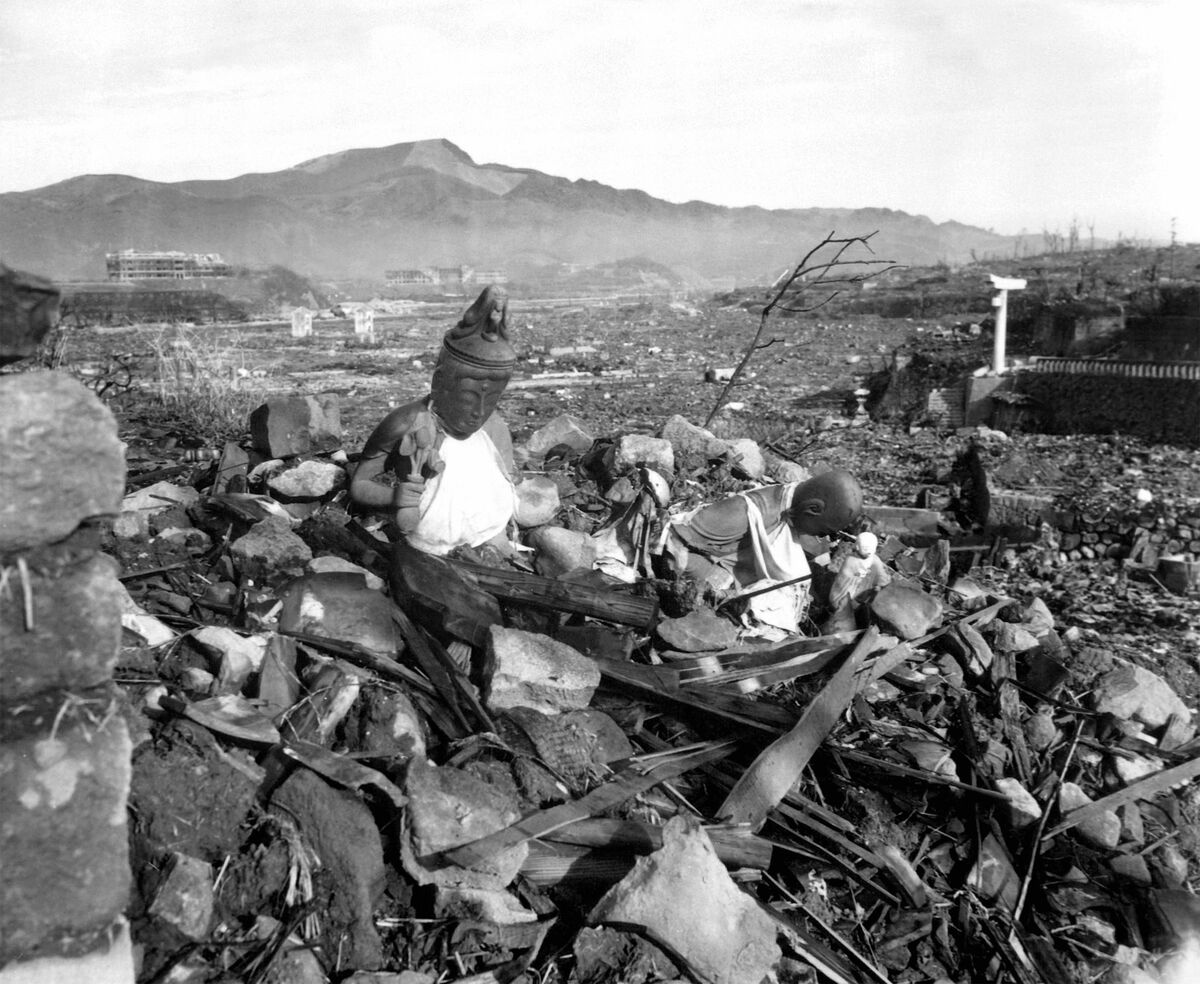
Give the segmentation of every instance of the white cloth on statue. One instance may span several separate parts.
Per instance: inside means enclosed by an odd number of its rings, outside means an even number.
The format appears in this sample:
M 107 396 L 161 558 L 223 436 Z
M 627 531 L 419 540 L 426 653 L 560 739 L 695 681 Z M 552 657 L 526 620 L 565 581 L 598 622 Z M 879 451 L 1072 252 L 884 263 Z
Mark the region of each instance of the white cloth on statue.
M 809 574 L 810 568 L 803 547 L 794 538 L 786 518 L 795 487 L 793 483 L 781 508 L 781 520 L 773 530 L 768 530 L 761 512 L 752 498 L 744 495 L 755 568 L 758 580 L 742 586 L 743 594 Z M 758 621 L 789 632 L 798 632 L 800 619 L 806 612 L 809 600 L 809 582 L 801 582 L 749 599 L 749 611 Z
M 444 470 L 427 481 L 421 496 L 416 526 L 408 536 L 409 544 L 427 553 L 442 556 L 459 546 L 479 546 L 506 530 L 517 506 L 516 490 L 507 473 L 502 459 L 493 442 L 482 429 L 464 439 L 457 439 L 445 434 L 438 451 Z

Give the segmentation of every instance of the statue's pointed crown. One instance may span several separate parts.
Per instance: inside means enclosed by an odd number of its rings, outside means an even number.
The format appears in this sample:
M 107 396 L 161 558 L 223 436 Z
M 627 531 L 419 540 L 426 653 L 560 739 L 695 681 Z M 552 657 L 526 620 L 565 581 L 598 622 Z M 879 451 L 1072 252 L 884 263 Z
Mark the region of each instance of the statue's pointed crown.
M 507 321 L 507 295 L 503 290 L 490 284 L 481 293 L 478 298 L 464 313 L 457 324 L 444 335 L 443 342 L 444 356 L 454 359 L 466 365 L 485 369 L 498 370 L 512 369 L 516 362 L 516 353 L 508 338 Z

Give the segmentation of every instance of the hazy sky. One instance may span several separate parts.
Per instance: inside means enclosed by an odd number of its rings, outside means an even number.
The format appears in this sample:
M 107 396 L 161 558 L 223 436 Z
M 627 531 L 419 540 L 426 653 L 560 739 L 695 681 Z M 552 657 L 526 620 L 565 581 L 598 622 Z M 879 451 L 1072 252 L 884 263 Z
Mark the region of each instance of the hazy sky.
M 1200 240 L 1198 34 L 1198 0 L 397 0 L 5 0 L 0 6 L 0 191 L 27 190 L 83 173 L 125 173 L 162 182 L 278 170 L 330 152 L 447 137 L 476 159 L 643 190 L 668 200 L 771 207 L 885 207 L 1017 233 L 1094 223 L 1096 235 L 1168 238 L 1173 215 L 1181 240 Z

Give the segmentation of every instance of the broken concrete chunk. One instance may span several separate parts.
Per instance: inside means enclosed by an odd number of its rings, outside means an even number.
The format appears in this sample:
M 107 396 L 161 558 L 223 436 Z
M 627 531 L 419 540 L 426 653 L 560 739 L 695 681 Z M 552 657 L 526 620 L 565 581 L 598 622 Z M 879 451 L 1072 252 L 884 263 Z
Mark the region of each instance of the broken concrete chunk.
M 556 577 L 569 571 L 580 569 L 592 570 L 599 556 L 598 542 L 586 533 L 554 526 L 543 526 L 532 531 L 528 539 L 529 545 L 536 550 L 535 567 L 538 573 L 546 577 Z
M 1191 712 L 1166 681 L 1153 672 L 1132 664 L 1123 664 L 1103 675 L 1097 682 L 1092 698 L 1094 709 L 1101 713 L 1110 713 L 1120 718 L 1137 720 L 1152 729 L 1165 725 L 1172 714 L 1180 714 L 1185 721 L 1190 720 Z
M 1053 707 L 1048 704 L 1040 704 L 1034 714 L 1028 717 L 1024 723 L 1024 729 L 1026 740 L 1034 751 L 1043 751 L 1059 738 L 1061 733 L 1053 718 Z
M 1185 888 L 1188 879 L 1189 862 L 1175 843 L 1169 841 L 1159 846 L 1153 853 L 1151 858 L 1156 879 L 1164 887 L 1170 889 Z
M 919 638 L 940 625 L 943 613 L 943 606 L 941 601 L 917 587 L 894 581 L 879 591 L 870 604 L 871 613 L 884 630 L 904 640 Z
M 995 629 L 992 645 L 995 651 L 1019 653 L 1027 652 L 1038 648 L 1039 644 L 1038 638 L 1026 627 L 1012 623 L 998 621 L 993 623 Z
M 1109 863 L 1111 868 L 1115 874 L 1141 885 L 1149 886 L 1153 883 L 1149 867 L 1144 858 L 1139 854 L 1135 855 L 1118 855 L 1112 858 Z
M 279 631 L 301 633 L 354 644 L 387 655 L 394 655 L 400 645 L 392 615 L 393 602 L 379 591 L 368 588 L 363 577 L 355 572 L 332 572 L 306 575 L 288 583 L 278 594 L 282 605 L 279 614 Z
M 1073 828 L 1083 840 L 1096 847 L 1107 849 L 1114 848 L 1119 843 L 1121 831 L 1121 822 L 1116 813 L 1110 810 L 1105 810 L 1100 814 L 1084 821 Z M 1089 804 L 1094 801 L 1076 783 L 1064 782 L 1059 790 L 1059 809 L 1062 814 L 1067 815 L 1073 810 Z
M 237 693 L 250 676 L 261 668 L 266 648 L 266 636 L 245 635 L 223 626 L 204 626 L 190 632 L 190 636 L 213 661 L 217 669 L 218 691 L 222 693 Z
M 200 497 L 198 492 L 189 486 L 179 486 L 166 481 L 162 481 L 129 494 L 122 499 L 120 515 L 115 518 L 113 524 L 113 534 L 119 538 L 127 539 L 151 534 L 151 517 L 177 507 L 187 508 L 196 504 Z
M 730 647 L 737 641 L 738 627 L 727 619 L 721 618 L 712 609 L 701 607 L 689 612 L 681 618 L 661 619 L 656 628 L 656 632 L 663 646 L 667 649 L 685 653 L 717 651 Z
M 564 445 L 579 453 L 587 451 L 592 445 L 594 439 L 580 420 L 568 414 L 561 414 L 533 433 L 524 446 L 531 460 L 539 461 L 553 448 Z
M 669 477 L 674 475 L 675 467 L 674 452 L 670 441 L 664 439 L 637 434 L 629 434 L 621 437 L 606 455 L 607 470 L 613 478 L 642 464 Z
M 718 858 L 708 838 L 694 819 L 678 815 L 664 826 L 662 849 L 638 860 L 631 872 L 601 898 L 588 917 L 590 924 L 616 924 L 641 928 L 650 939 L 683 958 L 697 979 L 718 984 L 746 984 L 760 981 L 781 959 L 774 923 L 756 902 L 739 890 Z
M 1043 599 L 1039 597 L 1034 597 L 1022 608 L 1020 613 L 1022 621 L 1026 628 L 1040 640 L 1043 636 L 1054 629 L 1055 623 L 1054 617 Z
M 1018 831 L 1023 830 L 1041 820 L 1043 811 L 1035 797 L 1015 778 L 1006 777 L 996 780 L 996 790 L 1005 796 L 1008 821 L 1012 828 Z
M 479 839 L 511 825 L 521 817 L 515 797 L 463 770 L 448 766 L 439 767 L 418 758 L 411 763 L 406 776 L 405 791 L 408 796 L 409 831 L 402 844 L 402 859 L 406 872 L 420 883 L 502 890 L 515 878 L 528 854 L 528 845 L 524 843 L 498 852 L 476 867 L 471 869 L 441 864 L 438 853 Z
M 660 437 L 670 442 L 675 452 L 679 454 L 698 454 L 713 458 L 722 456 L 729 448 L 729 443 L 717 437 L 710 431 L 692 423 L 680 414 L 669 418 L 660 431 Z
M 729 447 L 734 469 L 752 480 L 757 480 L 764 475 L 766 466 L 763 454 L 757 442 L 749 438 L 741 438 L 731 441 Z
M 213 914 L 214 899 L 212 865 L 201 860 L 174 851 L 168 872 L 157 888 L 149 908 L 149 915 L 163 920 L 189 939 L 198 941 L 206 938 Z
M 561 505 L 557 483 L 545 476 L 534 476 L 524 479 L 517 487 L 517 505 L 515 517 L 519 526 L 526 529 L 546 525 L 553 520 Z
M 269 519 L 257 523 L 245 534 L 230 544 L 229 554 L 239 573 L 259 583 L 271 583 L 283 578 L 300 576 L 312 557 L 311 549 L 301 538 L 280 524 L 279 520 Z
M 271 399 L 251 413 L 250 426 L 254 448 L 272 458 L 282 458 L 315 452 L 335 450 L 341 445 L 340 408 L 337 394 L 322 394 L 317 396 L 276 397 Z
M 124 446 L 118 439 L 116 422 L 110 410 L 90 390 L 63 372 L 32 372 L 6 375 L 0 390 L 0 487 L 0 552 L 18 551 L 65 538 L 88 518 L 118 514 L 125 484 Z
M 492 711 L 513 707 L 529 707 L 551 714 L 587 706 L 600 681 L 600 672 L 593 661 L 570 647 L 547 636 L 494 625 L 489 628 L 486 665 L 485 701 Z
M 319 500 L 342 488 L 346 483 L 346 471 L 332 462 L 309 459 L 268 479 L 268 487 L 280 497 L 295 501 L 306 501 Z

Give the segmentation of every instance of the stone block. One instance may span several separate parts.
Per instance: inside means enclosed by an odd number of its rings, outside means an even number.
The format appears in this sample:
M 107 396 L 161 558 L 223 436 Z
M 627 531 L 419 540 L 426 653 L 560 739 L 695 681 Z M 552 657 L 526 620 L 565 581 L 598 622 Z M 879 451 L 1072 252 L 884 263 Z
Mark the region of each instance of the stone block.
M 679 618 L 665 618 L 660 620 L 655 630 L 663 646 L 670 650 L 686 653 L 694 653 L 716 651 L 728 648 L 736 642 L 739 628 L 727 619 L 722 618 L 709 608 L 698 608 Z
M 881 589 L 869 606 L 874 619 L 887 631 L 904 640 L 916 639 L 940 625 L 943 613 L 943 605 L 941 601 L 917 587 L 898 582 L 894 582 Z
M 990 493 L 990 505 L 988 515 L 988 526 L 1027 526 L 1035 528 L 1042 522 L 1054 524 L 1059 517 L 1052 497 L 1032 494 L 992 489 Z
M 296 501 L 308 501 L 319 500 L 342 488 L 346 483 L 346 471 L 335 463 L 310 459 L 302 462 L 277 474 L 268 480 L 269 487 L 281 498 Z
M 517 504 L 515 515 L 518 525 L 525 529 L 546 525 L 553 520 L 561 505 L 560 497 L 557 483 L 545 476 L 535 476 L 524 479 L 517 487 Z
M 119 513 L 125 482 L 124 454 L 113 415 L 96 396 L 73 378 L 56 371 L 8 375 L 0 379 L 0 485 L 0 552 L 18 551 L 64 539 L 85 519 Z
M 135 970 L 133 950 L 127 922 L 122 918 L 97 937 L 96 946 L 81 954 L 47 956 L 14 962 L 0 968 L 0 984 L 66 984 L 76 982 L 91 984 L 135 984 Z
M 248 532 L 230 544 L 229 554 L 238 572 L 260 584 L 270 583 L 302 574 L 306 566 L 312 559 L 311 549 L 302 539 L 275 519 L 268 519 L 255 524 Z
M 669 440 L 637 434 L 623 435 L 609 451 L 606 457 L 607 470 L 611 476 L 615 477 L 642 464 L 669 477 L 674 475 L 675 467 L 674 450 Z
M 308 574 L 291 582 L 279 593 L 283 606 L 279 614 L 280 631 L 299 632 L 351 643 L 391 656 L 396 653 L 400 645 L 392 615 L 392 601 L 381 592 L 368 588 L 363 577 L 357 573 L 336 573 Z
M 0 736 L 0 802 L 5 803 L 0 828 L 0 967 L 10 960 L 53 953 L 61 938 L 102 932 L 116 922 L 128 903 L 130 880 L 126 826 L 126 803 L 129 790 L 131 744 L 124 718 L 115 711 L 116 692 L 100 689 L 87 698 L 57 691 L 5 708 Z
M 201 941 L 207 936 L 214 910 L 213 875 L 212 866 L 206 862 L 177 852 L 172 855 L 169 869 L 156 888 L 148 912 L 150 916 L 164 921 L 190 940 Z
M 741 438 L 730 442 L 729 448 L 735 460 L 734 469 L 752 480 L 758 480 L 765 474 L 766 466 L 764 455 L 757 442 L 748 438 Z
M 1073 829 L 1080 838 L 1094 847 L 1105 849 L 1115 848 L 1119 842 L 1122 828 L 1121 822 L 1115 811 L 1105 810 L 1100 813 L 1076 825 Z M 1069 816 L 1071 811 L 1090 804 L 1094 801 L 1074 782 L 1064 782 L 1059 789 L 1059 810 L 1065 816 Z
M 632 871 L 602 897 L 588 917 L 588 923 L 640 927 L 651 940 L 682 957 L 696 978 L 714 984 L 744 984 L 761 981 L 781 958 L 774 921 L 734 883 L 697 822 L 680 816 L 669 821 L 663 829 L 663 848 L 637 861 Z
M 592 445 L 594 438 L 580 420 L 568 414 L 560 414 L 530 436 L 524 446 L 531 460 L 540 461 L 551 449 L 560 445 L 566 445 L 573 451 L 580 453 L 586 452 Z
M 0 263 L 0 365 L 35 355 L 45 336 L 58 321 L 60 291 L 52 282 L 36 275 L 10 269 Z
M 12 701 L 51 688 L 78 690 L 98 685 L 109 679 L 120 648 L 122 633 L 122 613 L 127 595 L 116 575 L 112 560 L 95 554 L 84 562 L 67 567 L 56 577 L 29 574 L 29 594 L 32 600 L 32 625 L 27 625 L 22 586 L 19 577 L 10 580 L 0 598 L 0 669 L 4 698 Z
M 515 797 L 508 792 L 465 771 L 450 766 L 438 767 L 417 758 L 409 767 L 404 788 L 408 798 L 409 833 L 403 848 L 404 868 L 421 884 L 451 885 L 488 889 L 502 889 L 515 878 L 529 853 L 525 843 L 500 851 L 471 869 L 442 864 L 437 857 L 439 853 L 484 837 L 509 826 L 521 817 Z
M 990 424 L 995 404 L 992 398 L 993 393 L 1010 391 L 1013 386 L 1012 377 L 1002 376 L 981 376 L 966 379 L 964 424 L 968 427 L 974 427 Z
M 561 711 L 587 707 L 600 681 L 600 673 L 595 663 L 567 645 L 544 635 L 494 625 L 490 628 L 486 649 L 485 700 L 492 711 L 521 706 L 530 707 L 552 715 Z
M 710 431 L 692 423 L 681 415 L 674 415 L 664 425 L 659 435 L 671 443 L 677 454 L 701 454 L 707 457 L 719 457 L 729 449 L 729 443 L 717 437 Z
M 334 450 L 341 446 L 340 404 L 336 394 L 322 394 L 315 396 L 297 396 L 272 398 L 253 412 L 250 419 L 251 434 L 254 448 L 272 458 L 284 458 L 302 454 Z
M 1179 714 L 1186 721 L 1190 721 L 1192 713 L 1167 682 L 1153 672 L 1132 664 L 1125 664 L 1106 673 L 1097 681 L 1093 695 L 1093 708 L 1100 713 L 1110 713 L 1120 718 L 1137 720 L 1151 729 L 1163 726 L 1173 714 Z

